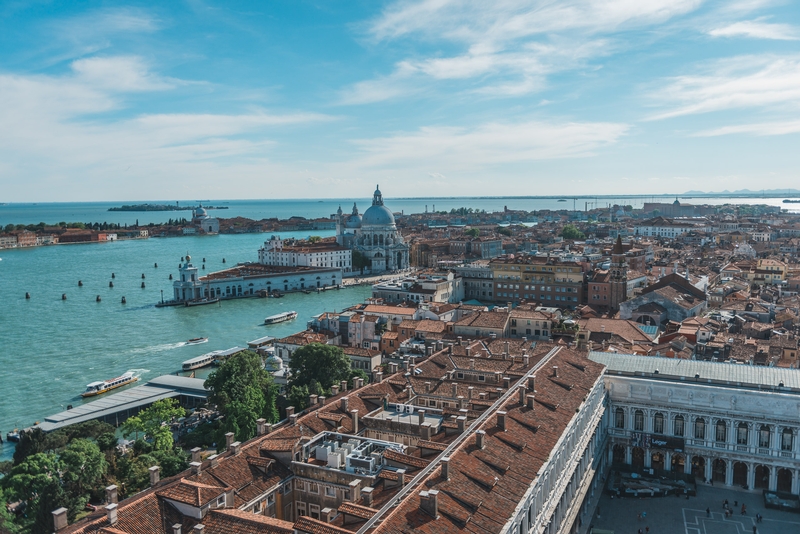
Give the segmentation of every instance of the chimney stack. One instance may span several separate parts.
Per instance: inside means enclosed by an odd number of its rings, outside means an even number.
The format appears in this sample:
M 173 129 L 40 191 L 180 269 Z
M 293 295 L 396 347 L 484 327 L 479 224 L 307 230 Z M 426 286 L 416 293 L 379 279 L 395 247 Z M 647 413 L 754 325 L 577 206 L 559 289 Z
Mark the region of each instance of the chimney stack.
M 525 403 L 525 399 L 527 391 L 525 386 L 524 385 L 520 385 L 519 387 L 518 385 L 518 396 L 520 405 L 524 405 Z
M 295 407 L 293 406 L 289 406 L 285 408 L 286 416 L 288 418 L 292 415 L 293 415 L 295 411 Z
M 478 430 L 476 433 L 476 445 L 478 449 L 484 449 L 485 445 L 485 437 L 486 433 L 482 430 Z
M 332 385 L 331 388 L 331 395 L 334 396 L 338 395 L 339 393 L 339 386 L 337 385 Z
M 111 485 L 105 488 L 106 500 L 107 504 L 118 503 L 117 490 L 117 485 Z
M 401 488 L 404 487 L 405 483 L 405 479 L 406 471 L 405 469 L 398 469 L 396 472 L 398 476 L 398 483 Z
M 421 410 L 417 410 L 418 418 L 418 424 L 421 425 L 425 422 L 425 415 L 426 411 L 423 409 L 419 409 Z
M 348 485 L 350 489 L 350 498 L 351 502 L 358 502 L 361 497 L 360 489 L 361 479 L 353 479 Z
M 359 430 L 359 419 L 358 410 L 353 409 L 355 410 L 351 410 L 351 414 L 353 430 L 352 433 L 354 434 L 358 434 Z
M 497 424 L 498 428 L 502 431 L 506 431 L 506 418 L 507 412 L 503 411 L 498 411 L 497 414 Z
M 202 472 L 202 463 L 200 462 L 192 462 L 189 464 L 192 470 L 193 474 L 198 475 Z
M 335 510 L 329 507 L 321 509 L 321 516 L 323 520 L 327 523 L 332 523 L 336 515 Z
M 421 491 L 419 494 L 421 499 L 420 508 L 426 513 L 435 519 L 438 518 L 438 490 L 429 490 L 427 491 Z
M 349 413 L 348 407 L 349 403 L 349 397 L 344 397 L 340 398 L 340 409 L 345 413 Z
M 241 446 L 241 442 L 237 441 L 233 443 L 232 442 L 230 449 L 232 453 L 234 456 L 239 454 Z
M 526 395 L 526 399 L 528 408 L 533 409 L 531 410 L 535 409 L 535 398 L 534 394 Z
M 293 414 L 289 416 L 290 424 L 292 426 L 296 425 L 298 420 L 299 414 Z
M 205 528 L 203 524 L 196 524 L 193 528 L 193 533 L 196 534 L 202 534 Z
M 451 396 L 454 398 L 458 396 L 458 384 L 454 382 L 452 383 L 451 384 Z
M 370 487 L 366 487 L 361 490 L 361 492 L 363 499 L 364 505 L 368 507 L 372 507 L 373 501 L 373 494 L 374 488 Z
M 200 447 L 196 447 L 192 449 L 191 450 L 191 461 L 193 462 L 197 462 L 201 461 L 201 454 L 202 450 Z
M 229 432 L 225 434 L 226 444 L 226 449 L 230 449 L 233 442 L 234 442 L 235 436 L 233 432 Z
M 450 458 L 448 457 L 444 457 L 441 462 L 441 474 L 443 479 L 446 480 L 450 480 L 449 469 Z
M 469 386 L 467 389 L 467 399 L 471 400 L 473 397 L 474 388 L 473 386 Z
M 466 417 L 462 415 L 463 416 L 459 416 L 456 418 L 457 424 L 457 428 L 459 433 L 463 433 L 466 429 L 466 423 L 467 419 Z
M 310 394 L 309 397 L 309 406 L 315 406 L 317 403 L 318 399 L 318 395 L 314 394 Z
M 471 371 L 475 369 L 475 360 L 474 358 L 470 358 L 469 363 Z
M 319 396 L 318 399 L 318 403 L 322 406 L 326 405 L 325 404 L 326 398 L 325 396 Z
M 266 434 L 266 419 L 262 418 L 256 420 L 257 428 L 257 435 L 262 435 Z
M 217 467 L 219 462 L 219 455 L 215 454 L 210 456 L 209 455 L 208 459 L 212 468 Z
M 535 390 L 535 375 L 530 375 L 528 378 L 528 390 L 532 392 Z
M 553 371 L 553 377 L 558 377 L 558 366 L 554 366 L 552 367 Z
M 343 393 L 347 391 L 348 389 L 348 384 L 347 380 L 341 380 L 339 386 L 340 391 Z
M 54 530 L 57 532 L 67 527 L 68 525 L 67 514 L 68 510 L 63 507 L 57 509 L 52 512 L 54 525 Z
M 172 534 L 182 534 L 182 525 L 181 523 L 177 523 L 172 525 Z
M 151 487 L 155 486 L 160 480 L 159 468 L 160 467 L 156 465 L 149 468 L 149 472 L 150 484 Z
M 428 381 L 424 383 L 425 392 L 428 393 L 430 393 L 431 389 L 431 382 Z
M 470 357 L 471 355 L 471 347 L 467 346 L 465 349 L 465 353 L 466 357 Z
M 374 373 L 374 381 L 377 383 L 381 383 L 383 379 L 383 373 L 380 371 Z
M 503 388 L 505 389 L 509 389 L 510 387 L 510 377 L 506 376 L 504 377 L 503 378 Z
M 117 523 L 118 515 L 117 509 L 118 505 L 117 503 L 113 503 L 106 506 L 107 520 L 109 524 L 113 526 Z

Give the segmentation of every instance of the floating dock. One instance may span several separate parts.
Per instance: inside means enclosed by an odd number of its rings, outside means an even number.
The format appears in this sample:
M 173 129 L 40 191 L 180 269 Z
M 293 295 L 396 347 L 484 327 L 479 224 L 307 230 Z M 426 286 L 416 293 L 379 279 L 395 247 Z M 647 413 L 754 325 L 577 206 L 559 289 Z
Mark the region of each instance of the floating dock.
M 30 428 L 39 428 L 45 432 L 51 432 L 67 426 L 92 420 L 100 420 L 118 426 L 130 417 L 159 400 L 175 397 L 184 408 L 193 407 L 204 404 L 209 393 L 204 387 L 204 380 L 174 375 L 165 375 L 150 380 L 145 384 L 114 393 L 101 396 L 96 399 L 73 408 L 47 417 L 40 423 Z

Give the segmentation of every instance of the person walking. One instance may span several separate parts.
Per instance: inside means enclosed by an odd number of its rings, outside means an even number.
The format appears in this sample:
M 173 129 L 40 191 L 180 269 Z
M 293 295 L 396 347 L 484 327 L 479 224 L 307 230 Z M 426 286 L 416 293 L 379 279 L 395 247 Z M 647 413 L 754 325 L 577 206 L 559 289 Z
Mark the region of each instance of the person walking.
M 707 508 L 706 513 L 707 513 L 707 517 L 710 517 L 710 508 Z
M 746 505 L 743 503 L 741 507 L 741 515 L 746 515 Z

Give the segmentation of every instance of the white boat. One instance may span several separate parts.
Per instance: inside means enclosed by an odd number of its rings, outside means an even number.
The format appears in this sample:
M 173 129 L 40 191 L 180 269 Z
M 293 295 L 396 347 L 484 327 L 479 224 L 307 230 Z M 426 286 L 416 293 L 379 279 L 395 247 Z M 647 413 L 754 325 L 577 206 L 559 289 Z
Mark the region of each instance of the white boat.
M 182 364 L 182 371 L 189 371 L 212 365 L 215 361 L 216 356 L 222 351 L 213 351 L 208 353 L 207 353 L 185 361 Z
M 274 315 L 266 318 L 264 324 L 269 325 L 290 320 L 295 319 L 298 315 L 296 311 L 290 311 Z
M 127 372 L 120 376 L 109 380 L 94 382 L 88 384 L 86 390 L 80 395 L 83 397 L 88 397 L 98 395 L 125 385 L 133 383 L 140 379 L 131 372 Z

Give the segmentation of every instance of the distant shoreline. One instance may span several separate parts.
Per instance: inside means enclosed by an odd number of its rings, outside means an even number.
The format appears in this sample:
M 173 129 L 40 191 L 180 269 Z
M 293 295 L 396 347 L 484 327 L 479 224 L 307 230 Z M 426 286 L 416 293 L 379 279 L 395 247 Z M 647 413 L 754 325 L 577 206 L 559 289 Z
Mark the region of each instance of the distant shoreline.
M 115 212 L 150 212 L 173 211 L 187 211 L 195 209 L 195 207 L 166 204 L 138 204 L 134 205 L 125 205 L 118 207 L 111 207 L 106 211 Z M 203 206 L 203 209 L 230 209 L 226 206 Z

